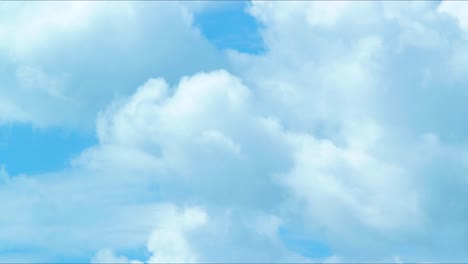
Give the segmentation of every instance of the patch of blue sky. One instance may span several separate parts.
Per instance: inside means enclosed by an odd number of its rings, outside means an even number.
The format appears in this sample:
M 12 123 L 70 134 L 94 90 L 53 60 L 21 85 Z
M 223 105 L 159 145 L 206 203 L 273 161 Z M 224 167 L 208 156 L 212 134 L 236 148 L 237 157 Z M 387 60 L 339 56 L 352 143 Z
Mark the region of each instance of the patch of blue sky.
M 320 258 L 324 258 L 332 256 L 332 250 L 326 244 L 316 240 L 311 240 L 308 236 L 302 235 L 299 232 L 292 229 L 284 228 L 279 228 L 279 236 L 288 249 L 297 253 L 305 257 L 314 259 Z
M 0 164 L 4 165 L 8 173 L 12 175 L 21 174 L 31 174 L 49 172 L 63 169 L 69 165 L 70 160 L 86 148 L 95 144 L 98 141 L 94 135 L 82 132 L 60 129 L 56 128 L 43 130 L 35 128 L 29 125 L 11 125 L 0 125 Z
M 204 11 L 197 14 L 194 18 L 194 25 L 199 28 L 204 36 L 214 45 L 219 49 L 233 49 L 243 53 L 258 54 L 264 52 L 264 45 L 259 31 L 260 27 L 259 22 L 245 11 L 249 1 L 232 1 L 227 4 L 217 8 Z

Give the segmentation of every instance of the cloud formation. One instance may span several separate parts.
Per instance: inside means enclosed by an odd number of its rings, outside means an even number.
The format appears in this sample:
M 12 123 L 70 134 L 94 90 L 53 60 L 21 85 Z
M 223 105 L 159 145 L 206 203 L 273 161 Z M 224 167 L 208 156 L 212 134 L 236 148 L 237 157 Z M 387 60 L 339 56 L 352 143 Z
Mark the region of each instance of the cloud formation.
M 68 256 L 99 262 L 132 262 L 125 252 L 146 245 L 147 256 L 138 261 L 162 262 L 379 261 L 465 261 L 467 206 L 463 203 L 468 185 L 465 125 L 466 79 L 465 75 L 466 29 L 463 3 L 404 2 L 252 2 L 247 11 L 261 23 L 266 53 L 255 55 L 229 51 L 230 71 L 206 69 L 216 64 L 197 64 L 208 54 L 216 58 L 216 52 L 191 26 L 189 11 L 199 6 L 160 5 L 169 14 L 152 19 L 149 10 L 153 3 L 137 4 L 123 3 L 115 8 L 100 8 L 101 3 L 72 7 L 69 16 L 48 18 L 35 26 L 36 35 L 27 36 L 20 33 L 30 30 L 20 15 L 12 18 L 21 30 L 14 35 L 8 27 L 0 27 L 0 38 L 13 34 L 19 43 L 26 37 L 47 42 L 41 34 L 57 34 L 73 28 L 87 33 L 75 37 L 90 45 L 84 36 L 97 38 L 100 48 L 108 36 L 97 34 L 105 29 L 131 35 L 124 43 L 99 57 L 94 50 L 85 54 L 99 65 L 113 65 L 134 57 L 124 51 L 137 49 L 143 53 L 154 47 L 154 54 L 171 60 L 174 72 L 140 56 L 130 60 L 123 72 L 133 80 L 120 90 L 100 81 L 121 82 L 114 71 L 88 72 L 76 61 L 66 63 L 84 79 L 67 87 L 67 74 L 51 76 L 47 65 L 39 67 L 26 62 L 51 54 L 49 47 L 3 44 L 1 55 L 16 56 L 20 62 L 8 61 L 17 85 L 24 94 L 37 94 L 36 100 L 78 100 L 97 97 L 108 98 L 115 90 L 127 94 L 114 100 L 97 115 L 96 132 L 99 142 L 76 157 L 67 170 L 40 175 L 9 175 L 1 169 L 0 212 L 15 212 L 0 218 L 0 243 L 29 249 L 31 254 L 49 261 Z M 298 231 L 310 241 L 318 241 L 332 253 L 309 255 L 297 252 L 282 238 L 282 230 Z M 40 108 L 23 109 L 14 88 L 0 94 L 0 99 L 9 98 L 0 110 L 33 123 L 42 121 L 31 117 L 31 113 L 44 114 Z M 149 34 L 145 25 L 179 47 L 153 46 L 159 41 L 141 37 Z M 124 28 L 101 21 L 115 18 L 131 18 Z M 162 25 L 168 21 L 174 22 L 178 30 L 169 31 Z M 46 13 L 59 5 L 35 7 Z M 92 116 L 106 103 L 100 102 L 88 115 Z M 27 13 L 30 7 L 7 6 Z M 97 26 L 91 26 L 95 12 L 102 12 L 95 16 Z M 34 255 L 37 251 L 48 252 L 47 256 Z M 193 65 L 186 69 L 183 60 Z M 63 243 L 64 234 L 70 239 Z
M 96 114 L 116 97 L 129 95 L 142 82 L 152 76 L 163 76 L 173 82 L 184 75 L 225 65 L 222 55 L 192 25 L 193 16 L 189 7 L 180 2 L 156 3 L 107 3 L 83 2 L 32 3 L 5 3 L 1 4 L 0 35 L 0 74 L 2 81 L 0 95 L 0 102 L 7 101 L 0 108 L 0 122 L 25 122 L 41 127 L 69 127 L 92 130 Z M 170 23 L 171 30 L 166 29 Z

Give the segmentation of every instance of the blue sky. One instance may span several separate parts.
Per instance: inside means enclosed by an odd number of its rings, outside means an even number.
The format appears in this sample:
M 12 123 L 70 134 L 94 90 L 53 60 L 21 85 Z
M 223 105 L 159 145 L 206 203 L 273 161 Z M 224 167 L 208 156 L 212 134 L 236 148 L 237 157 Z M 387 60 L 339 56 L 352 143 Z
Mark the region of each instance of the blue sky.
M 165 262 L 466 262 L 467 227 L 468 149 L 465 124 L 468 76 L 468 5 L 464 2 L 277 1 L 59 2 L 7 2 L 0 4 L 0 201 L 0 262 L 85 262 L 98 263 Z
M 77 131 L 68 131 L 61 129 L 46 129 L 46 130 L 35 128 L 29 125 L 15 125 L 9 124 L 1 127 L 0 131 L 2 144 L 0 150 L 2 159 L 1 162 L 10 173 L 15 174 L 20 174 L 41 173 L 49 171 L 58 170 L 68 166 L 69 160 L 80 153 L 84 149 L 96 143 L 96 138 L 92 135 Z

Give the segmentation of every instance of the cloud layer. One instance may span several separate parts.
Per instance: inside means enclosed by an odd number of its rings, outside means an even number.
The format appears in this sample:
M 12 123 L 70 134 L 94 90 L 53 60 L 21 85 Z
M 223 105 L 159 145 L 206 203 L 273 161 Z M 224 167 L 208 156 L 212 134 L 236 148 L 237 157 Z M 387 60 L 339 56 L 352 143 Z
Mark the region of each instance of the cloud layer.
M 57 261 L 65 256 L 97 262 L 201 262 L 401 261 L 464 261 L 468 257 L 463 249 L 466 244 L 466 205 L 467 171 L 465 90 L 466 20 L 464 3 L 444 2 L 253 2 L 246 11 L 264 25 L 261 30 L 266 52 L 259 55 L 216 51 L 191 24 L 191 13 L 206 7 L 147 3 L 124 3 L 108 9 L 102 3 L 84 4 L 80 3 L 23 5 L 3 5 L 2 10 L 14 10 L 17 15 L 3 18 L 11 22 L 0 27 L 0 39 L 10 40 L 0 46 L 0 56 L 4 56 L 5 89 L 0 90 L 0 118 L 42 125 L 69 125 L 69 117 L 86 120 L 96 117 L 97 145 L 85 150 L 71 162 L 71 168 L 41 175 L 9 175 L 3 168 L 0 172 L 0 213 L 0 245 L 11 245 L 5 251 L 5 259 L 24 259 L 13 249 L 20 248 L 35 260 Z M 299 233 L 309 241 L 320 241 L 327 254 L 298 252 L 284 237 L 284 231 Z M 30 10 L 41 11 L 34 29 L 24 20 Z M 67 35 L 71 27 L 74 33 L 69 41 L 47 45 L 49 39 Z M 94 105 L 83 115 L 69 102 L 85 102 Z M 124 36 L 123 43 L 105 49 L 108 37 Z M 64 54 L 81 49 L 88 50 L 74 59 L 64 60 Z M 130 257 L 125 253 L 143 247 L 146 256 Z M 45 16 L 61 7 L 67 16 Z M 26 38 L 35 38 L 37 45 L 27 45 Z M 57 52 L 57 62 L 44 59 Z M 58 115 L 46 113 L 58 108 L 63 110 Z M 175 23 L 174 30 L 167 30 L 166 23 Z M 79 48 L 73 39 L 79 40 L 86 45 Z M 87 68 L 87 59 L 98 68 Z M 111 101 L 114 93 L 125 95 Z M 118 73 L 111 65 L 120 65 Z

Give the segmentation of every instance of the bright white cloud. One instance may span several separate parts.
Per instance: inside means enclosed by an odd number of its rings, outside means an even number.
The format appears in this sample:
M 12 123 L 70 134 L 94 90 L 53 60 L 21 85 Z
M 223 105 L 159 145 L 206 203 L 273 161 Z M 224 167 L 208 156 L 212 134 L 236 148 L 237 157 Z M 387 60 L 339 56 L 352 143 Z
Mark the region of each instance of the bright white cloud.
M 0 76 L 2 80 L 0 92 L 0 101 L 7 101 L 9 106 L 0 108 L 0 121 L 5 122 L 27 122 L 40 127 L 61 126 L 68 126 L 91 129 L 97 113 L 117 97 L 131 94 L 136 86 L 151 76 L 161 76 L 175 82 L 180 76 L 224 66 L 224 56 L 208 42 L 192 24 L 192 14 L 187 6 L 178 2 L 156 3 L 137 3 L 123 2 L 114 4 L 76 1 L 71 2 L 3 3 L 0 7 Z M 171 30 L 166 29 L 170 23 Z
M 165 79 L 180 76 L 140 70 L 146 82 L 129 96 L 116 99 L 97 119 L 98 144 L 84 151 L 67 171 L 33 176 L 8 176 L 2 169 L 0 190 L 0 212 L 18 212 L 7 217 L 0 217 L 0 242 L 20 246 L 33 245 L 53 255 L 95 256 L 94 262 L 129 262 L 122 252 L 146 244 L 150 262 L 245 261 L 391 261 L 395 260 L 416 261 L 426 260 L 459 261 L 467 258 L 464 252 L 467 207 L 463 202 L 468 184 L 464 116 L 467 96 L 463 66 L 466 40 L 457 23 L 447 15 L 453 7 L 421 2 L 358 2 L 354 3 L 286 2 L 253 2 L 249 12 L 265 25 L 262 31 L 267 51 L 260 55 L 247 55 L 232 51 L 230 55 L 237 77 L 224 70 L 199 72 L 196 57 L 187 59 L 195 65 L 176 85 Z M 146 24 L 145 19 L 151 17 L 142 6 L 126 3 L 110 12 L 104 11 L 104 18 L 129 17 L 132 35 L 120 51 L 135 48 L 142 25 L 149 25 L 172 43 L 183 42 L 180 47 L 157 47 L 163 58 L 174 58 L 173 65 L 180 65 L 185 53 L 204 48 L 203 39 L 190 28 L 190 15 L 180 6 L 163 6 L 171 13 L 157 18 L 157 22 Z M 82 99 L 98 95 L 86 89 L 72 92 L 67 84 L 68 74 L 29 64 L 12 64 L 21 91 L 53 100 Z M 311 239 L 321 241 L 333 251 L 332 256 L 317 259 L 305 257 L 291 251 L 281 238 L 280 228 L 295 228 Z M 40 22 L 37 26 L 66 32 L 71 27 L 92 28 L 93 34 L 100 31 L 77 19 L 91 13 L 73 9 L 73 22 L 63 24 L 61 16 Z M 175 37 L 160 25 L 181 17 Z M 110 92 L 116 89 L 100 82 L 92 83 Z M 186 49 L 184 44 L 200 41 L 197 49 Z M 45 58 L 49 51 L 20 59 Z M 7 27 L 1 26 L 0 37 L 10 33 Z M 125 32 L 113 24 L 102 28 Z M 18 116 L 31 121 L 27 109 Z M 1 96 L 20 96 L 11 89 Z M 17 100 L 1 109 L 15 109 Z M 122 57 L 111 61 L 115 63 L 129 57 L 124 51 Z M 13 54 L 27 54 L 21 46 Z M 98 75 L 86 73 L 84 81 Z M 62 243 L 64 233 L 71 239 Z M 94 49 L 88 57 L 97 56 Z M 141 56 L 129 62 L 140 62 Z
M 81 256 L 92 250 L 110 248 L 117 252 L 140 245 L 148 239 L 148 249 L 153 255 L 150 260 L 166 262 L 206 261 L 220 261 L 225 258 L 246 261 L 247 256 L 260 260 L 291 259 L 288 251 L 275 236 L 275 226 L 270 227 L 267 235 L 252 235 L 256 227 L 248 223 L 260 214 L 267 214 L 279 203 L 280 193 L 270 176 L 285 169 L 289 145 L 279 129 L 270 119 L 254 115 L 251 91 L 238 79 L 223 70 L 183 78 L 170 94 L 168 85 L 162 80 L 149 80 L 131 97 L 112 106 L 100 116 L 98 124 L 99 144 L 83 152 L 74 162 L 70 170 L 48 175 L 16 177 L 1 188 L 0 197 L 18 198 L 1 205 L 1 210 L 12 210 L 26 213 L 0 218 L 3 227 L 1 241 L 14 241 L 13 245 L 32 245 L 44 249 L 52 255 L 72 255 Z M 174 204 L 201 204 L 207 213 L 196 209 L 185 210 L 181 215 L 158 205 L 162 201 L 170 201 Z M 95 257 L 123 261 L 128 259 L 103 250 Z M 67 243 L 58 243 L 66 227 L 72 232 Z M 7 228 L 22 219 L 16 229 Z M 36 214 L 42 215 L 42 219 L 32 218 Z M 268 155 L 260 154 L 268 149 Z M 264 242 L 256 246 L 258 239 Z M 37 230 L 38 225 L 46 226 Z
M 252 93 L 238 79 L 223 71 L 204 73 L 187 78 L 183 78 L 172 96 L 168 94 L 168 85 L 161 81 L 150 81 L 139 89 L 137 93 L 120 107 L 114 107 L 102 115 L 98 122 L 99 140 L 106 144 L 125 145 L 141 149 L 160 157 L 169 173 L 176 173 L 175 177 L 183 176 L 190 182 L 189 186 L 205 194 L 221 195 L 223 191 L 233 187 L 245 193 L 245 199 L 250 202 L 258 202 L 264 200 L 257 197 L 257 188 L 247 185 L 249 180 L 255 177 L 259 184 L 269 184 L 269 173 L 281 168 L 286 161 L 281 158 L 283 154 L 281 149 L 287 148 L 285 141 L 277 138 L 276 132 L 265 126 L 264 117 L 253 114 Z M 219 202 L 226 198 L 232 202 L 242 200 L 227 193 L 215 199 Z M 259 156 L 267 146 L 271 146 L 270 155 Z M 213 183 L 218 188 L 211 188 Z M 217 166 L 212 165 L 216 159 Z M 212 174 L 219 175 L 213 178 Z
M 408 260 L 419 260 L 423 256 L 443 260 L 464 258 L 455 249 L 447 247 L 437 250 L 426 244 L 410 253 L 401 253 L 409 240 L 437 243 L 439 237 L 450 237 L 458 250 L 465 240 L 448 228 L 436 235 L 431 231 L 438 226 L 449 225 L 446 219 L 436 216 L 444 211 L 435 200 L 453 203 L 453 229 L 463 229 L 462 212 L 465 206 L 441 194 L 459 189 L 452 181 L 466 186 L 464 157 L 466 152 L 463 133 L 465 129 L 460 114 L 465 112 L 462 102 L 468 98 L 464 88 L 465 79 L 463 73 L 466 39 L 454 20 L 441 11 L 446 11 L 450 3 L 418 2 L 301 3 L 275 2 L 253 2 L 249 12 L 265 24 L 262 33 L 268 51 L 262 55 L 249 55 L 232 52 L 230 57 L 238 67 L 236 74 L 255 91 L 264 112 L 279 118 L 286 128 L 296 133 L 293 141 L 298 142 L 294 151 L 294 165 L 280 180 L 288 186 L 298 208 L 305 208 L 305 212 L 296 211 L 313 236 L 319 236 L 332 246 L 338 256 L 351 261 L 390 260 L 389 250 Z M 452 169 L 444 175 L 442 161 L 451 163 Z M 436 191 L 436 185 L 443 183 L 444 191 Z
M 131 263 L 126 256 L 115 256 L 114 252 L 108 249 L 102 249 L 104 250 L 100 250 L 91 260 L 91 263 Z M 143 262 L 132 261 L 134 263 L 141 263 Z
M 184 233 L 207 223 L 207 218 L 206 213 L 196 208 L 190 208 L 183 212 L 183 215 L 177 219 L 169 219 L 169 223 L 161 228 L 156 228 L 151 234 L 147 246 L 149 251 L 153 252 L 153 254 L 148 261 L 150 263 L 191 263 L 199 261 L 197 255 L 191 248 L 184 235 Z
M 461 28 L 465 29 L 464 30 L 468 29 L 468 3 L 464 2 L 442 1 L 442 2 L 438 8 L 438 11 L 442 13 L 446 13 L 454 17 L 455 17 Z
M 198 208 L 187 208 L 180 213 L 174 206 L 161 207 L 163 213 L 158 220 L 157 227 L 152 231 L 147 244 L 147 250 L 152 253 L 151 257 L 144 262 L 151 263 L 192 263 L 197 261 L 197 254 L 191 249 L 190 244 L 187 240 L 186 233 L 203 225 L 207 224 L 207 216 L 205 212 Z M 108 249 L 102 249 L 92 259 L 91 263 L 144 263 L 136 260 L 130 261 L 126 256 L 115 256 L 114 252 Z

